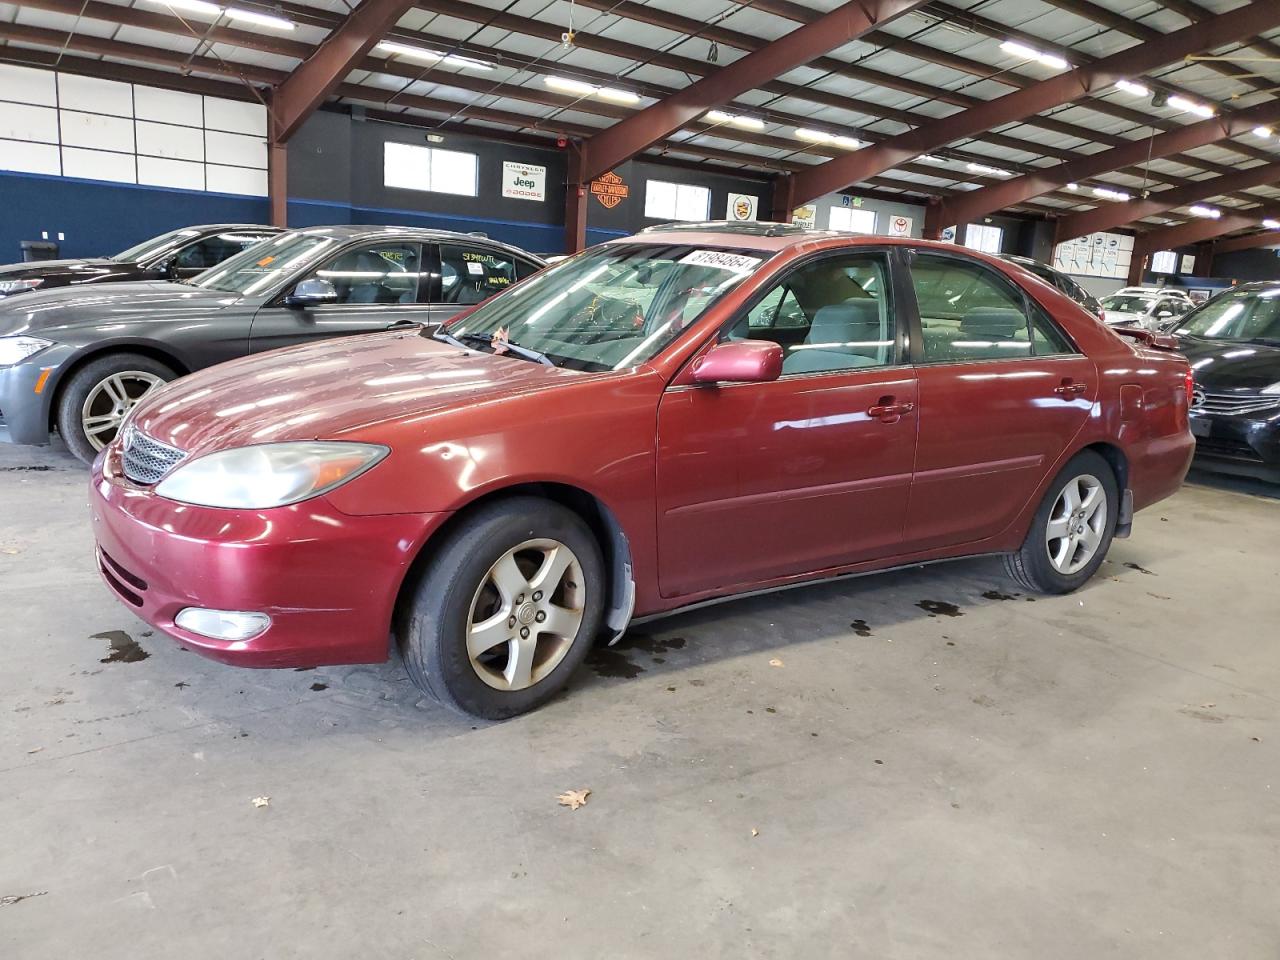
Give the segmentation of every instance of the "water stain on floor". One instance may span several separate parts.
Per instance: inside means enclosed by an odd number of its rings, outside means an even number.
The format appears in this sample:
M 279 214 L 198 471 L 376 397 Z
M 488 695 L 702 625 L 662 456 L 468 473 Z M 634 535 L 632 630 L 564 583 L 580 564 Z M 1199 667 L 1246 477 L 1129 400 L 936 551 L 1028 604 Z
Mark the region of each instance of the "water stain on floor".
M 666 663 L 666 658 L 660 655 L 685 648 L 686 640 L 682 637 L 659 637 L 641 632 L 628 632 L 613 646 L 593 648 L 586 661 L 599 676 L 614 679 L 631 679 L 646 671 L 644 667 L 630 659 L 628 654 L 633 651 L 649 654 L 653 663 L 660 665 Z
M 113 630 L 91 635 L 90 639 L 109 641 L 110 651 L 108 656 L 100 660 L 101 663 L 130 663 L 137 662 L 147 659 L 150 655 L 126 632 L 119 630 Z
M 952 603 L 932 600 L 922 600 L 915 605 L 928 612 L 931 617 L 935 617 L 940 615 L 950 617 L 956 617 L 963 616 L 963 613 L 957 605 Z
M 598 676 L 611 679 L 633 679 L 641 673 L 645 672 L 644 668 L 628 659 L 625 654 L 612 647 L 596 647 L 588 654 L 586 661 Z
M 865 620 L 861 619 L 857 619 L 850 623 L 850 627 L 858 637 L 868 637 L 872 636 L 872 632 Z
M 317 682 L 311 685 L 310 688 L 311 691 L 322 691 L 328 688 L 328 684 Z
M 982 597 L 989 600 L 1000 601 L 1015 600 L 1018 594 L 1007 594 L 995 589 L 991 589 L 983 592 Z

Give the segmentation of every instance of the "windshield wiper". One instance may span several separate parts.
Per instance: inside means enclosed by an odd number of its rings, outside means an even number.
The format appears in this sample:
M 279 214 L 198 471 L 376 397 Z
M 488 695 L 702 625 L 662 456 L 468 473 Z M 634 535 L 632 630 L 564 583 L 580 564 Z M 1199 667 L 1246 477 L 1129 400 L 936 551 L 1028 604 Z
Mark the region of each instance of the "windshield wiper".
M 456 338 L 440 329 L 432 336 L 458 346 L 466 347 L 466 342 L 472 341 L 492 347 L 494 342 L 492 334 L 472 333 L 464 333 Z M 510 352 L 525 359 L 553 367 L 557 365 L 547 355 L 532 349 L 508 341 L 504 344 Z

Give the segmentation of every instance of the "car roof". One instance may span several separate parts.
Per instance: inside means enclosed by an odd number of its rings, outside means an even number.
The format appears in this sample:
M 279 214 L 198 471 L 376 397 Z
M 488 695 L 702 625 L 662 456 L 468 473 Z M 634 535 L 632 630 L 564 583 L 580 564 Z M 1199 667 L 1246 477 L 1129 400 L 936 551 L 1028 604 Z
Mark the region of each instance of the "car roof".
M 423 241 L 451 241 L 481 244 L 501 249 L 542 262 L 539 256 L 521 248 L 480 234 L 410 226 L 380 225 L 339 224 L 299 228 L 290 232 L 302 234 L 328 237 L 342 241 L 376 239 L 380 237 L 408 238 Z
M 860 234 L 844 231 L 810 229 L 794 225 L 761 221 L 744 222 L 726 221 L 671 223 L 648 227 L 637 234 L 608 241 L 606 245 L 646 243 L 730 248 L 757 251 L 774 254 L 795 248 L 831 245 L 830 241 L 842 240 L 851 245 L 868 246 L 908 245 L 961 253 L 990 260 L 994 258 L 958 244 L 910 238 Z
M 199 224 L 177 229 L 184 229 L 193 230 L 205 233 L 214 233 L 232 230 L 243 230 L 259 232 L 263 231 L 275 233 L 284 232 L 284 228 L 261 224 L 239 223 L 224 223 L 220 224 Z

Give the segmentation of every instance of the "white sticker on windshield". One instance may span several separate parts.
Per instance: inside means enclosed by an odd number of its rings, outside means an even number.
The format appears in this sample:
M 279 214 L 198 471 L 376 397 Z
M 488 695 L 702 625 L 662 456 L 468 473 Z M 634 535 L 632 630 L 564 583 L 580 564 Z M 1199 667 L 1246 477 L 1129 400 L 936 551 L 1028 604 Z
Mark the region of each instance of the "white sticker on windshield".
M 484 276 L 484 269 L 481 263 L 473 261 L 467 261 L 466 265 L 469 273 L 472 275 Z
M 752 271 L 763 262 L 760 258 L 712 250 L 697 250 L 680 259 L 680 264 L 685 264 L 718 268 L 740 273 L 747 273 Z

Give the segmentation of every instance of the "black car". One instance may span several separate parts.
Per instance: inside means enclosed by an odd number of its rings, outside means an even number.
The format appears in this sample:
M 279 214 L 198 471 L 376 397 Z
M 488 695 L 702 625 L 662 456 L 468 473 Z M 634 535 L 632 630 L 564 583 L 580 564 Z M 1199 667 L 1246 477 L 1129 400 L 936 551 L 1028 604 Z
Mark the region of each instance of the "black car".
M 282 232 L 279 228 L 246 224 L 217 224 L 187 227 L 155 237 L 108 257 L 38 261 L 0 266 L 0 301 L 15 295 L 62 286 L 154 279 L 177 280 L 193 277 L 266 238 Z
M 1218 296 L 1186 315 L 1174 331 L 1182 351 L 1191 362 L 1195 381 L 1191 409 L 1191 429 L 1197 440 L 1197 466 L 1280 482 L 1280 282 L 1247 283 Z
M 150 391 L 186 373 L 249 354 L 334 336 L 438 324 L 539 270 L 543 261 L 514 247 L 473 235 L 402 227 L 344 225 L 303 229 L 274 236 L 188 281 L 120 283 L 101 288 L 67 287 L 0 300 L 0 425 L 6 426 L 13 442 L 40 445 L 55 427 L 72 453 L 89 462 L 113 438 L 131 408 Z
M 1103 309 L 1100 302 L 1069 276 L 1043 263 L 1027 257 L 1002 253 L 999 258 L 1022 267 L 1056 288 L 1093 314 L 1101 319 L 1103 315 Z

